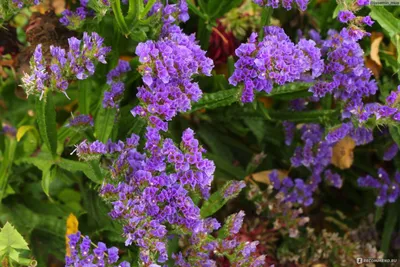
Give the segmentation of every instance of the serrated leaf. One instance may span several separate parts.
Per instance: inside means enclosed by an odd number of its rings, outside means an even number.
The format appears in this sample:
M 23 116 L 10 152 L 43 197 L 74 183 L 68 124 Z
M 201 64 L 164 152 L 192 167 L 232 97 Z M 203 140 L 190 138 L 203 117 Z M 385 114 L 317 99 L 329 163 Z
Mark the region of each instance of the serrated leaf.
M 44 143 L 55 158 L 57 151 L 57 140 L 56 117 L 56 113 L 52 95 L 49 93 L 44 96 L 42 100 L 36 99 L 36 109 L 37 121 L 40 135 Z
M 8 222 L 7 222 L 1 230 L 0 233 L 0 251 L 5 250 L 11 251 L 11 249 L 16 249 L 29 250 L 28 244 L 27 243 L 19 232 Z
M 210 93 L 204 94 L 202 98 L 196 103 L 192 105 L 192 107 L 191 112 L 205 108 L 206 109 L 214 109 L 219 107 L 228 106 L 238 101 L 240 92 L 241 91 L 237 88 L 233 88 L 235 89 L 231 89 L 219 91 L 214 93 Z
M 308 89 L 314 84 L 312 83 L 297 82 L 293 83 L 289 83 L 282 86 L 278 86 L 273 88 L 272 91 L 266 96 L 278 96 L 291 94 L 301 92 L 308 92 Z

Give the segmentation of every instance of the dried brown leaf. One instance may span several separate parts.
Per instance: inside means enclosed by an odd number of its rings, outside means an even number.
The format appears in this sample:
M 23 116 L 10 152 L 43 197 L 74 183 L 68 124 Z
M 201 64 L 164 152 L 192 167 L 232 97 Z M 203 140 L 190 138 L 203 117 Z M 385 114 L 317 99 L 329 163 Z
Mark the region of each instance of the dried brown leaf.
M 331 163 L 335 166 L 343 170 L 343 169 L 347 169 L 351 167 L 353 163 L 354 156 L 353 151 L 355 147 L 355 142 L 352 138 L 347 136 L 336 144 L 334 145 L 332 153 L 332 158 Z

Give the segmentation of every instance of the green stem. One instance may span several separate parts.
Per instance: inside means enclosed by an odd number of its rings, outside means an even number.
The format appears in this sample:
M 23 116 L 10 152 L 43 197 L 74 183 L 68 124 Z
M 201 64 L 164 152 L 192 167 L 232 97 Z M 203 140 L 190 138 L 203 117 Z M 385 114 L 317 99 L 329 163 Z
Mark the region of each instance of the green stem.
M 204 20 L 207 21 L 208 21 L 208 16 L 204 14 L 199 10 L 197 8 L 191 1 L 187 1 L 189 9 L 194 13 Z
M 129 29 L 127 25 L 124 17 L 122 13 L 121 5 L 120 0 L 116 0 L 112 1 L 112 9 L 116 20 L 119 27 L 125 36 L 129 35 L 130 33 Z
M 140 0 L 129 0 L 129 6 L 128 13 L 126 17 L 126 18 L 130 23 L 132 26 L 136 24 L 137 19 L 138 20 L 141 8 L 140 4 Z M 134 27 L 130 27 L 132 28 Z
M 140 18 L 145 18 L 150 10 L 153 6 L 155 4 L 156 0 L 149 0 L 147 4 L 146 4 L 144 8 L 141 12 L 140 14 Z
M 261 20 L 261 27 L 259 33 L 259 40 L 262 40 L 264 36 L 264 27 L 270 25 L 270 21 L 272 16 L 273 10 L 274 9 L 270 7 L 266 7 L 262 9 Z

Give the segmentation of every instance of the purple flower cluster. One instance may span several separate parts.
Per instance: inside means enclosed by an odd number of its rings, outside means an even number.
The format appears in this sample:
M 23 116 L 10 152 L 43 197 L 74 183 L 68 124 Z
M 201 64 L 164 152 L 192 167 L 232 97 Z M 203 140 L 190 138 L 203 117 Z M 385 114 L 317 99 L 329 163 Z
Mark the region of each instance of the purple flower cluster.
M 12 0 L 12 3 L 18 7 L 19 8 L 23 8 L 24 6 L 24 1 L 25 3 L 26 4 L 32 4 L 33 2 L 33 5 L 37 5 L 40 4 L 40 0 L 27 1 L 19 0 Z
M 176 4 L 166 4 L 164 7 L 160 0 L 159 1 L 155 3 L 150 14 L 152 14 L 158 11 L 162 12 L 162 23 L 163 27 L 161 32 L 164 35 L 169 32 L 170 29 L 173 24 L 180 22 L 185 22 L 189 19 L 188 6 L 186 0 L 178 0 Z
M 299 178 L 293 179 L 286 177 L 280 180 L 278 172 L 275 170 L 269 174 L 269 178 L 274 189 L 277 190 L 284 196 L 283 201 L 288 202 L 301 204 L 307 206 L 312 205 L 313 201 L 312 195 L 315 190 L 312 185 L 308 185 L 303 180 Z
M 338 20 L 342 23 L 351 23 L 353 27 L 358 28 L 358 27 L 362 27 L 363 25 L 372 26 L 374 22 L 371 18 L 370 16 L 361 17 L 357 17 L 353 12 L 357 11 L 359 10 L 361 6 L 365 5 L 366 4 L 362 3 L 358 5 L 360 6 L 355 5 L 351 6 L 353 10 L 343 10 L 339 11 L 338 16 Z M 363 1 L 358 1 L 361 2 Z
M 367 144 L 373 141 L 373 134 L 372 130 L 362 127 L 355 128 L 351 122 L 347 122 L 342 124 L 338 127 L 328 132 L 328 133 L 325 138 L 328 143 L 330 144 L 334 144 L 345 138 L 346 136 L 350 136 L 355 142 L 356 146 L 361 145 Z
M 293 2 L 295 2 L 295 3 L 301 11 L 305 11 L 309 2 L 309 0 L 294 0 L 296 1 L 290 0 L 253 0 L 254 2 L 260 6 L 270 7 L 274 8 L 274 9 L 279 7 L 280 5 L 286 9 L 287 10 L 291 10 Z
M 242 44 L 236 49 L 236 55 L 240 58 L 235 64 L 235 71 L 229 79 L 230 84 L 235 86 L 239 83 L 243 83 L 242 102 L 251 102 L 254 98 L 254 90 L 270 93 L 274 84 L 282 85 L 286 83 L 301 80 L 305 80 L 318 77 L 323 72 L 323 62 L 321 59 L 321 54 L 314 41 L 302 39 L 297 45 L 293 43 L 281 28 L 274 26 L 264 27 L 265 37 L 261 42 L 257 42 L 257 34 L 253 33 L 249 38 L 248 43 Z
M 379 190 L 379 194 L 376 200 L 375 204 L 378 206 L 383 206 L 386 202 L 392 203 L 396 201 L 400 194 L 400 173 L 396 171 L 394 176 L 394 180 L 390 180 L 388 173 L 384 169 L 380 168 L 378 171 L 378 179 L 375 178 L 369 175 L 359 178 L 358 181 L 359 186 L 364 187 L 369 187 L 374 188 Z
M 192 76 L 200 74 L 209 76 L 213 67 L 213 61 L 205 56 L 205 52 L 196 44 L 194 35 L 186 36 L 177 26 L 171 26 L 169 33 L 158 41 L 148 41 L 137 46 L 136 52 L 142 65 L 139 66 L 139 70 L 143 77 L 144 86 L 138 88 L 138 97 L 141 101 L 141 105 L 136 107 L 131 111 L 134 116 L 139 115 L 147 118 L 154 127 L 165 131 L 167 127 L 166 122 L 170 120 L 180 112 L 188 111 L 191 107 L 191 101 L 197 101 L 201 98 L 202 93 L 197 83 L 192 81 Z
M 76 127 L 80 129 L 89 127 L 93 127 L 94 125 L 93 119 L 90 115 L 86 115 L 82 114 L 72 118 L 73 119 L 70 119 L 68 124 L 66 124 L 66 127 Z
M 195 234 L 205 231 L 204 221 L 200 216 L 200 209 L 195 205 L 190 197 L 189 192 L 199 191 L 204 197 L 208 197 L 215 167 L 213 162 L 202 157 L 203 150 L 194 136 L 194 132 L 188 128 L 183 134 L 181 146 L 177 147 L 171 139 L 163 139 L 157 130 L 148 126 L 146 134 L 146 141 L 143 153 L 138 152 L 137 147 L 140 138 L 134 134 L 124 142 L 102 144 L 97 141 L 91 144 L 84 142 L 77 147 L 78 155 L 85 159 L 98 153 L 107 154 L 114 159 L 111 168 L 111 179 L 101 188 L 101 195 L 112 203 L 113 209 L 110 213 L 111 218 L 124 221 L 124 234 L 127 246 L 133 243 L 141 247 L 141 260 L 146 263 L 155 262 L 164 263 L 168 258 L 166 250 L 167 226 L 172 225 Z M 234 187 L 231 191 L 227 193 L 237 193 Z
M 354 116 L 360 123 L 364 123 L 369 119 L 373 117 L 381 123 L 390 122 L 396 122 L 400 121 L 399 99 L 400 90 L 400 86 L 398 86 L 397 90 L 392 92 L 387 96 L 385 104 L 376 103 L 376 102 L 364 104 L 361 100 L 356 99 L 351 101 L 346 105 L 345 110 L 343 116 L 347 117 Z
M 319 176 L 326 167 L 330 164 L 332 156 L 332 146 L 328 142 L 323 140 L 324 130 L 319 124 L 305 124 L 300 128 L 301 134 L 301 139 L 305 144 L 302 146 L 298 146 L 295 150 L 294 154 L 291 159 L 291 162 L 294 167 L 298 167 L 303 166 L 307 167 L 315 176 Z
M 329 31 L 329 38 L 324 42 L 320 51 L 326 51 L 326 60 L 324 72 L 324 77 L 332 77 L 328 79 L 321 79 L 313 86 L 310 89 L 314 96 L 319 98 L 323 97 L 327 94 L 331 94 L 337 99 L 346 101 L 351 99 L 361 101 L 362 97 L 373 95 L 377 92 L 377 87 L 375 81 L 370 81 L 371 75 L 371 71 L 364 66 L 363 51 L 357 41 L 363 37 L 363 34 L 355 29 L 349 29 L 343 28 L 340 33 L 333 31 Z
M 33 94 L 39 94 L 41 99 L 46 90 L 56 90 L 66 94 L 69 85 L 68 81 L 75 78 L 80 80 L 84 80 L 95 73 L 95 62 L 100 62 L 106 64 L 105 58 L 108 52 L 110 52 L 110 47 L 103 47 L 104 39 L 94 32 L 90 34 L 84 32 L 82 40 L 72 37 L 68 39 L 69 47 L 68 51 L 60 47 L 50 46 L 50 51 L 52 58 L 50 63 L 46 62 L 42 53 L 42 46 L 40 43 L 36 48 L 30 63 L 31 69 L 31 74 L 26 73 L 22 80 L 22 86 L 28 95 Z
M 81 236 L 80 232 L 75 233 L 68 236 L 69 241 L 68 244 L 70 251 L 70 256 L 65 256 L 66 267 L 84 266 L 87 267 L 102 267 L 106 266 L 121 267 L 130 267 L 129 263 L 125 261 L 123 262 L 117 263 L 119 258 L 118 252 L 118 248 L 114 247 L 109 248 L 102 242 L 98 242 L 97 246 L 93 244 L 94 248 L 92 246 L 92 242 L 88 236 Z
M 207 231 L 193 236 L 190 240 L 189 246 L 182 252 L 173 254 L 172 257 L 175 261 L 175 266 L 183 267 L 200 266 L 216 266 L 216 263 L 212 255 L 223 256 L 229 259 L 230 266 L 256 267 L 265 265 L 265 256 L 263 255 L 256 257 L 255 254 L 259 241 L 247 242 L 242 242 L 234 235 L 238 234 L 243 223 L 243 219 L 245 215 L 243 211 L 238 212 L 240 213 L 232 214 L 226 219 L 224 227 L 221 228 L 219 232 L 224 238 L 215 239 L 209 234 L 214 230 L 220 229 L 220 225 L 216 220 L 211 218 L 205 220 Z
M 67 27 L 71 29 L 79 29 L 84 21 L 88 14 L 88 11 L 84 5 L 83 7 L 82 2 L 82 0 L 81 0 L 81 4 L 82 6 L 79 7 L 74 11 L 67 9 L 62 12 L 63 17 L 61 18 L 60 19 L 60 23 Z
M 289 146 L 292 144 L 294 137 L 296 129 L 296 124 L 292 122 L 288 121 L 285 121 L 281 124 L 283 124 L 285 139 L 285 143 L 288 147 Z
M 115 108 L 119 106 L 119 102 L 121 99 L 123 95 L 125 88 L 125 87 L 124 83 L 120 81 L 123 74 L 131 70 L 129 63 L 129 62 L 123 60 L 119 60 L 118 65 L 112 70 L 108 73 L 107 78 L 107 84 L 110 85 L 110 90 L 105 92 L 104 94 L 103 103 L 103 108 Z

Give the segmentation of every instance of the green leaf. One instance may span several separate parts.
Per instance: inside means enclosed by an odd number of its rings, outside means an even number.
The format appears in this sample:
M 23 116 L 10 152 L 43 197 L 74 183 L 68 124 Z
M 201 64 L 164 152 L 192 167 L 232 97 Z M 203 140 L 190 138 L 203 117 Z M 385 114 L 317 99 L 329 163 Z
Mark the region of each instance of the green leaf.
M 397 144 L 399 147 L 400 145 L 400 127 L 396 125 L 392 125 L 390 126 L 389 127 L 389 131 L 393 139 Z
M 304 111 L 300 112 L 284 111 L 278 111 L 270 109 L 268 113 L 271 119 L 274 120 L 282 121 L 286 120 L 300 123 L 317 122 L 321 123 L 332 120 L 332 119 L 337 117 L 339 111 L 335 110 L 322 110 Z
M 108 108 L 106 109 L 101 107 L 96 117 L 95 122 L 95 133 L 98 140 L 104 143 L 106 143 L 111 134 L 113 128 L 116 115 L 117 112 L 116 109 Z
M 279 96 L 288 95 L 296 93 L 297 94 L 300 92 L 308 92 L 308 89 L 314 84 L 312 83 L 305 83 L 300 82 L 296 83 L 292 83 L 286 84 L 282 86 L 274 87 L 272 91 L 268 94 L 265 96 Z
M 335 19 L 338 15 L 339 11 L 343 10 L 344 8 L 344 4 L 342 3 L 338 3 L 338 4 L 335 9 L 333 13 L 332 18 Z
M 0 168 L 0 203 L 1 201 L 5 195 L 8 183 L 8 179 L 14 159 L 16 148 L 17 142 L 15 138 L 6 138 L 5 143 L 5 149 L 3 155 L 3 157 Z
M 18 142 L 19 142 L 24 135 L 29 131 L 33 131 L 35 137 L 38 136 L 38 132 L 37 132 L 36 128 L 30 125 L 25 125 L 20 127 L 19 127 L 17 131 L 16 138 Z
M 47 147 L 54 157 L 56 156 L 57 146 L 57 140 L 56 117 L 56 113 L 52 95 L 49 93 L 44 96 L 42 100 L 36 99 L 36 109 L 37 119 L 39 130 L 40 135 L 43 141 Z
M 85 79 L 87 80 L 82 80 L 78 81 L 79 97 L 79 110 L 81 114 L 89 114 L 90 112 L 90 107 L 92 91 L 91 92 L 92 81 L 89 79 Z
M 202 98 L 196 103 L 192 105 L 192 107 L 191 112 L 205 108 L 206 109 L 214 109 L 219 107 L 228 106 L 238 101 L 240 93 L 240 90 L 237 88 L 233 88 L 235 89 L 231 89 L 219 91 L 215 93 L 210 93 L 204 94 Z
M 49 192 L 50 186 L 51 182 L 52 183 L 56 176 L 57 171 L 57 167 L 53 165 L 54 166 L 49 166 L 48 169 L 44 170 L 42 174 L 42 180 L 41 182 L 42 188 L 45 193 L 49 198 L 50 196 Z
M 370 11 L 370 16 L 379 23 L 382 27 L 382 28 L 386 30 L 391 38 L 392 38 L 397 35 L 399 35 L 400 21 L 399 19 L 398 19 L 390 12 L 384 7 L 382 6 L 370 6 L 371 12 Z
M 226 184 L 217 191 L 215 192 L 205 201 L 200 210 L 200 214 L 202 218 L 206 218 L 214 214 L 220 209 L 230 200 L 236 197 L 239 192 L 238 191 L 236 195 L 231 195 L 228 197 L 224 196 L 226 190 L 230 187 L 233 182 L 234 181 L 228 181 Z
M 8 222 L 7 222 L 1 230 L 0 233 L 0 251 L 7 250 L 7 251 L 11 251 L 11 249 L 16 249 L 29 250 L 29 249 L 28 245 L 20 233 Z
M 382 236 L 381 245 L 381 250 L 386 256 L 390 245 L 391 238 L 395 228 L 396 223 L 398 219 L 398 211 L 399 205 L 399 201 L 396 203 L 392 203 L 388 205 L 388 209 L 387 214 L 385 220 Z
M 88 162 L 88 163 L 70 160 L 68 159 L 63 158 L 58 162 L 58 166 L 68 171 L 73 172 L 82 171 L 89 179 L 98 184 L 100 184 L 103 180 L 103 178 L 100 167 L 98 162 L 94 161 Z

